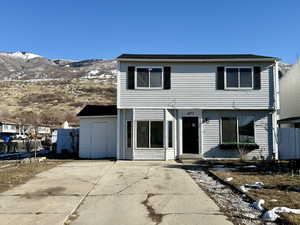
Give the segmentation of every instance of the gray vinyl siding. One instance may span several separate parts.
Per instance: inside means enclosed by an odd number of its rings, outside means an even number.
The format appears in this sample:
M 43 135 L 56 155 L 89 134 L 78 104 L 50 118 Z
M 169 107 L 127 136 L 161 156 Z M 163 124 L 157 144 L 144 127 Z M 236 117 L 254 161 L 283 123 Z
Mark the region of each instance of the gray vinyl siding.
M 120 149 L 120 159 L 133 159 L 133 152 L 132 148 L 127 148 L 127 124 L 126 126 L 127 121 L 132 121 L 133 119 L 132 114 L 132 110 L 120 110 Z
M 164 120 L 164 110 L 162 109 L 136 109 L 135 112 L 135 119 L 138 120 Z
M 260 63 L 177 63 L 153 63 L 121 62 L 119 78 L 120 85 L 118 107 L 124 108 L 139 107 L 166 107 L 173 108 L 187 107 L 191 108 L 193 107 L 205 109 L 218 109 L 241 108 L 239 109 L 259 108 L 267 109 L 272 108 L 274 103 L 273 88 L 273 68 L 272 64 Z M 232 67 L 242 66 L 246 67 L 261 66 L 261 90 L 216 90 L 216 71 L 218 66 L 234 66 Z M 128 66 L 171 66 L 171 90 L 144 90 L 138 89 L 132 90 L 128 90 L 126 85 L 127 79 L 127 70 Z
M 255 119 L 255 141 L 259 146 L 260 148 L 249 152 L 247 155 L 247 159 L 261 159 L 261 157 L 267 158 L 271 158 L 273 150 L 272 118 L 271 114 L 267 111 L 228 111 L 210 111 L 205 110 L 207 111 L 203 111 L 203 118 L 207 118 L 207 122 L 203 123 L 203 148 L 202 153 L 205 158 L 239 158 L 238 150 L 224 150 L 219 148 L 219 144 L 221 143 L 221 131 L 220 118 L 228 116 L 253 116 Z

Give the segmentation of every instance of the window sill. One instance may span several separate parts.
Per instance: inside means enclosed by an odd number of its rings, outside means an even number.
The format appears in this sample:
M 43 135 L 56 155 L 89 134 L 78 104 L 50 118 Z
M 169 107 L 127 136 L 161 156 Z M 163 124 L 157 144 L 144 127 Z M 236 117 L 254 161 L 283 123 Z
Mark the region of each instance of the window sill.
M 219 144 L 219 146 L 221 149 L 228 150 L 238 150 L 240 146 L 241 149 L 250 150 L 254 150 L 260 148 L 258 147 L 260 146 L 255 143 L 221 143 L 223 144 Z

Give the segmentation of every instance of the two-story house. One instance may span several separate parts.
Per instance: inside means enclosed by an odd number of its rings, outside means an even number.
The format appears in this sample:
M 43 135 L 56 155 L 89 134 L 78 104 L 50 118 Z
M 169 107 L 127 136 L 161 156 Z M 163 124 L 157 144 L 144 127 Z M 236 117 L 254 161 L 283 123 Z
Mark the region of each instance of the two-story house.
M 277 112 L 279 106 L 278 91 L 278 73 L 277 58 L 264 56 L 245 54 L 221 55 L 157 55 L 135 54 L 123 54 L 117 58 L 118 66 L 117 109 L 118 107 L 117 132 L 118 141 L 117 148 L 117 158 L 122 159 L 145 160 L 161 160 L 174 159 L 186 154 L 195 154 L 207 158 L 238 158 L 240 154 L 240 149 L 247 150 L 247 157 L 253 159 L 271 158 L 277 156 L 276 130 Z
M 123 54 L 117 58 L 118 62 L 117 91 L 117 106 L 87 106 L 78 115 L 80 119 L 80 145 L 79 156 L 85 158 L 115 157 L 119 159 L 144 160 L 165 160 L 183 157 L 223 158 L 238 158 L 242 155 L 252 159 L 269 159 L 278 155 L 277 141 L 277 113 L 279 108 L 278 85 L 278 67 L 277 58 L 255 55 L 244 54 L 222 55 L 163 55 Z

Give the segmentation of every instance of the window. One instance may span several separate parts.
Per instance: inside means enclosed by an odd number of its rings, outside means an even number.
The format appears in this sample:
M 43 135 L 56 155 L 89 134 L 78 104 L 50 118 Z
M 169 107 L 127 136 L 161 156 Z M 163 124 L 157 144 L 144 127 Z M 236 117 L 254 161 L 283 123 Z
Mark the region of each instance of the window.
M 168 146 L 169 148 L 173 148 L 173 121 L 168 121 Z
M 127 121 L 127 147 L 130 148 L 132 147 L 132 121 Z
M 136 77 L 137 75 L 136 84 L 137 88 L 162 88 L 163 81 L 163 77 L 162 68 L 137 68 L 136 71 Z
M 149 121 L 137 121 L 137 147 L 140 148 L 149 148 Z
M 239 117 L 238 120 L 239 139 L 239 142 L 244 143 L 254 143 L 254 121 L 252 117 L 247 117 L 243 116 L 245 117 Z
M 226 68 L 226 77 L 225 82 L 226 86 L 224 86 L 228 89 L 235 88 L 253 88 L 253 73 L 252 68 Z
M 163 148 L 164 129 L 163 125 L 163 121 L 137 121 L 137 148 Z
M 237 142 L 237 123 L 236 118 L 235 118 L 226 117 L 222 118 L 222 143 L 227 142 Z
M 240 117 L 223 117 L 222 120 L 222 143 L 237 143 L 235 142 L 242 143 L 254 143 L 255 139 L 254 124 L 254 118 L 252 117 L 246 116 L 242 116 Z
M 163 122 L 161 121 L 152 121 L 150 122 L 151 126 L 151 148 L 162 148 L 163 146 Z

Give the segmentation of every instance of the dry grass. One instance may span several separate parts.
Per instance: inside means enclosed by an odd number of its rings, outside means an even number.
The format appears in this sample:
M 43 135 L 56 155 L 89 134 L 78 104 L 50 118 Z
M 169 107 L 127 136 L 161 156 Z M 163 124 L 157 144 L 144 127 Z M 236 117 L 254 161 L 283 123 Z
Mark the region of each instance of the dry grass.
M 0 81 L 0 93 L 2 100 L 0 103 L 0 116 L 5 112 L 6 116 L 13 117 L 16 112 L 20 113 L 26 111 L 33 111 L 38 114 L 44 112 L 49 112 L 49 110 L 55 111 L 62 115 L 72 113 L 74 117 L 82 108 L 85 104 L 115 104 L 116 100 L 116 90 L 114 80 L 104 80 L 74 79 L 68 80 L 48 80 L 36 82 L 16 81 Z
M 258 172 L 219 171 L 218 171 L 210 171 L 221 179 L 231 177 L 234 179 L 230 183 L 238 188 L 242 185 L 249 184 L 253 184 L 256 182 L 263 182 L 265 186 L 263 189 L 253 189 L 246 193 L 255 200 L 264 199 L 265 203 L 264 207 L 268 209 L 272 209 L 274 207 L 283 206 L 295 209 L 300 209 L 300 192 L 294 189 L 300 188 L 300 176 L 293 176 L 286 174 L 265 174 Z M 290 214 L 284 214 L 283 216 L 290 222 L 293 224 L 300 224 L 300 215 Z M 279 200 L 276 202 L 270 201 L 273 199 Z
M 31 163 L 6 163 L 2 162 L 1 161 L 0 166 L 3 166 L 8 165 L 8 167 L 2 167 L 0 170 L 0 192 L 3 192 L 12 188 L 18 185 L 22 184 L 26 182 L 37 174 L 41 172 L 55 167 L 60 164 L 64 163 L 64 161 L 52 160 L 47 160 L 46 162 L 42 162 L 38 163 L 39 162 Z

